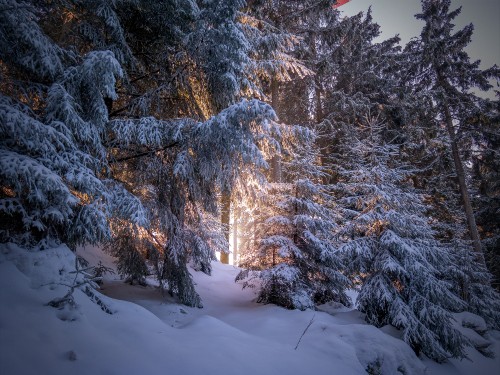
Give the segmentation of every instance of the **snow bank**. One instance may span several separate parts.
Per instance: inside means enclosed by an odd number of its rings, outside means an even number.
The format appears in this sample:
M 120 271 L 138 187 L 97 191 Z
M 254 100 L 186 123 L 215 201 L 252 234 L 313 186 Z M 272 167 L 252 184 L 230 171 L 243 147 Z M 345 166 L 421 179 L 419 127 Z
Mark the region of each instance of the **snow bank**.
M 471 354 L 476 362 L 454 362 L 444 365 L 418 359 L 408 346 L 389 332 L 364 324 L 358 311 L 325 306 L 323 311 L 290 311 L 270 305 L 255 304 L 255 292 L 232 282 L 239 269 L 215 263 L 212 277 L 193 271 L 193 277 L 204 303 L 204 309 L 189 308 L 178 304 L 170 297 L 164 296 L 153 286 L 144 287 L 125 284 L 115 275 L 107 275 L 102 292 L 111 296 L 124 298 L 136 303 L 114 299 L 98 294 L 115 314 L 106 314 L 82 292 L 77 290 L 74 296 L 78 306 L 74 311 L 61 311 L 46 305 L 50 300 L 64 295 L 68 289 L 65 285 L 74 280 L 74 254 L 65 246 L 38 252 L 29 252 L 12 245 L 0 245 L 0 373 L 21 375 L 36 374 L 118 374 L 160 374 L 249 375 L 364 374 L 368 368 L 375 374 L 465 374 L 472 369 L 492 370 L 499 360 L 487 359 L 471 348 Z M 95 265 L 100 261 L 109 267 L 113 261 L 97 248 L 89 247 L 78 252 Z M 498 345 L 500 337 L 494 332 L 490 340 Z M 470 321 L 473 317 L 463 316 Z

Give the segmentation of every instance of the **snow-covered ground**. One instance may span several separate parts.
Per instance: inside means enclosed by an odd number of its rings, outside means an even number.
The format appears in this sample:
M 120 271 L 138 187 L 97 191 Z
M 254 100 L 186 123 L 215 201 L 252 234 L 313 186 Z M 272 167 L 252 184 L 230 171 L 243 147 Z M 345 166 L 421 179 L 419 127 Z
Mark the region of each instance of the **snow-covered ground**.
M 238 271 L 235 267 L 214 263 L 212 277 L 193 271 L 193 276 L 204 305 L 204 309 L 192 308 L 177 304 L 169 295 L 163 295 L 153 284 L 146 287 L 125 285 L 117 275 L 107 275 L 99 297 L 113 311 L 112 315 L 105 313 L 81 291 L 75 291 L 76 309 L 57 310 L 46 303 L 65 294 L 73 280 L 74 255 L 65 247 L 31 253 L 12 245 L 0 245 L 0 375 L 115 374 L 149 374 L 244 375 L 365 374 L 368 367 L 375 374 L 455 374 L 468 375 L 497 374 L 500 367 L 500 331 L 489 332 L 485 339 L 492 342 L 490 349 L 497 354 L 495 359 L 486 358 L 473 349 L 469 350 L 470 360 L 453 360 L 445 364 L 438 364 L 426 359 L 418 359 L 409 347 L 398 339 L 398 331 L 389 327 L 378 329 L 364 323 L 359 311 L 333 306 L 321 306 L 319 311 L 290 311 L 275 306 L 255 304 L 255 290 L 243 289 L 233 281 Z M 77 250 L 94 266 L 100 261 L 106 266 L 114 267 L 113 259 L 94 246 Z M 486 340 L 467 327 L 463 329 L 474 341 L 480 343 Z M 458 314 L 457 324 L 475 319 L 471 314 Z

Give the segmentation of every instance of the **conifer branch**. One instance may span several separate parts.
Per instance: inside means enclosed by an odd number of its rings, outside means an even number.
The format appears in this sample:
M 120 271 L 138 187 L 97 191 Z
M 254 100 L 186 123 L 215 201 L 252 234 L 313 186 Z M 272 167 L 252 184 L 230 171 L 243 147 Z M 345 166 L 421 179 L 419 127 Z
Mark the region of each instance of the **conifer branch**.
M 180 142 L 175 142 L 173 143 L 158 149 L 146 151 L 144 152 L 129 156 L 116 159 L 110 162 L 111 164 L 115 163 L 122 162 L 142 157 L 151 155 L 157 152 L 164 151 L 170 148 L 172 148 L 178 145 L 179 143 Z

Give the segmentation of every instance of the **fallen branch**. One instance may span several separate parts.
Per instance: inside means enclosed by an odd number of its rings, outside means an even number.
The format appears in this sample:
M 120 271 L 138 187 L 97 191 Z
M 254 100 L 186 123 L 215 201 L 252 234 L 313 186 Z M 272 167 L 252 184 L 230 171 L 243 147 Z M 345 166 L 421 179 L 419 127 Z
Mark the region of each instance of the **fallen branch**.
M 309 328 L 312 324 L 314 320 L 315 316 L 315 314 L 314 314 L 310 321 L 304 330 L 298 341 L 296 346 L 295 346 L 294 350 L 297 350 L 298 347 L 301 341 L 301 340 Z

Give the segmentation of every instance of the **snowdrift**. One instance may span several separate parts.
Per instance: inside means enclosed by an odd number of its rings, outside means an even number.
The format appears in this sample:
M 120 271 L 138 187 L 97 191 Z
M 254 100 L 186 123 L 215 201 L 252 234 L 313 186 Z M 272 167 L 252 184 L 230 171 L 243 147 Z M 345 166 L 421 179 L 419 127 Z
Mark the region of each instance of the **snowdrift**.
M 239 269 L 215 263 L 212 277 L 193 271 L 193 277 L 205 306 L 202 310 L 179 305 L 172 297 L 162 295 L 152 282 L 147 287 L 126 285 L 116 274 L 107 276 L 98 297 L 113 314 L 106 313 L 81 290 L 74 291 L 76 308 L 66 307 L 60 310 L 47 305 L 50 300 L 64 296 L 75 279 L 75 255 L 65 246 L 31 253 L 12 244 L 0 245 L 0 373 L 6 375 L 57 374 L 206 374 L 258 375 L 275 374 L 299 375 L 308 374 L 391 374 L 491 374 L 500 367 L 498 350 L 500 339 L 499 331 L 490 332 L 486 339 L 478 336 L 471 328 L 462 328 L 478 340 L 492 341 L 491 349 L 497 353 L 496 359 L 486 358 L 473 349 L 469 350 L 472 361 L 454 361 L 441 365 L 417 357 L 409 347 L 397 338 L 397 331 L 388 327 L 378 329 L 364 323 L 359 311 L 331 306 L 321 306 L 320 311 L 290 311 L 275 306 L 255 304 L 255 291 L 242 288 L 233 281 Z M 88 247 L 77 251 L 92 264 L 102 263 L 113 267 L 112 259 L 98 248 Z M 457 321 L 478 319 L 463 313 Z

